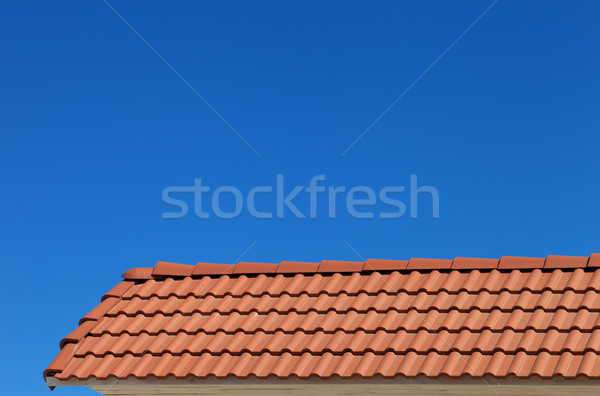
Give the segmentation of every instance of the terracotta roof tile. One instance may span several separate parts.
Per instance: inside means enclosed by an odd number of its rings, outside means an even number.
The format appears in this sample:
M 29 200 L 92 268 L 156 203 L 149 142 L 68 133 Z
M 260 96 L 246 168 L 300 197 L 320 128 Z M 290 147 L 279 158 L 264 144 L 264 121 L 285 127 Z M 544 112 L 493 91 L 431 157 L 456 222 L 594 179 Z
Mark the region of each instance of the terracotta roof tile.
M 59 353 L 45 370 L 43 373 L 44 378 L 58 374 L 62 372 L 67 365 L 72 359 L 77 346 L 75 343 L 69 343 L 64 345 Z
M 318 271 L 319 263 L 302 262 L 286 261 L 282 261 L 279 265 L 277 269 L 277 273 L 313 273 Z
M 373 295 L 362 293 L 352 296 L 343 293 L 335 296 L 321 294 L 317 297 L 303 294 L 293 297 L 287 294 L 276 297 L 265 294 L 260 297 L 254 297 L 248 294 L 241 297 L 226 296 L 222 297 L 207 296 L 202 299 L 192 296 L 181 298 L 171 296 L 167 298 L 151 297 L 148 301 L 135 296 L 132 300 L 123 299 L 108 309 L 102 309 L 103 314 L 93 313 L 96 320 L 100 315 L 115 316 L 122 314 L 133 316 L 139 313 L 172 315 L 176 313 L 189 314 L 195 313 L 208 314 L 215 312 L 226 313 L 238 312 L 243 314 L 251 312 L 265 313 L 274 312 L 281 314 L 292 312 L 305 313 L 312 311 L 320 313 L 329 311 L 344 312 L 351 310 L 358 312 L 366 312 L 372 310 L 379 312 L 386 312 L 392 310 L 403 312 L 410 310 L 427 311 L 434 307 L 439 311 L 457 310 L 461 312 L 476 309 L 483 311 L 491 311 L 495 309 L 506 311 L 517 308 L 529 311 L 539 308 L 574 310 L 581 306 L 585 306 L 591 310 L 600 310 L 600 296 L 593 291 L 587 294 L 574 292 L 570 290 L 555 293 L 547 290 L 541 293 L 534 293 L 527 291 L 516 293 L 505 291 L 498 293 L 481 292 L 477 294 L 462 291 L 456 294 L 450 294 L 444 291 L 434 294 L 423 292 L 412 294 L 401 292 L 395 295 L 384 293 Z M 91 314 L 84 318 L 89 319 Z
M 596 379 L 600 374 L 599 356 L 597 351 L 579 355 L 568 352 L 553 355 L 545 352 L 535 355 L 520 352 L 513 354 L 498 352 L 494 354 L 484 354 L 477 352 L 466 354 L 454 351 L 449 354 L 440 354 L 433 351 L 422 355 L 412 351 L 406 354 L 396 354 L 390 351 L 380 356 L 369 352 L 359 355 L 348 352 L 342 355 L 331 354 L 315 355 L 308 352 L 295 356 L 288 353 L 277 355 L 268 354 L 256 355 L 247 354 L 235 355 L 227 353 L 216 355 L 208 354 L 194 355 L 187 353 L 180 355 L 165 354 L 160 356 L 145 355 L 139 356 L 126 355 L 122 358 L 116 358 L 112 355 L 101 357 L 88 356 L 84 358 L 74 357 L 56 378 L 65 380 L 70 378 L 87 379 L 94 377 L 99 379 L 120 378 L 132 375 L 138 378 L 182 376 L 182 372 L 176 370 L 179 362 L 186 361 L 189 369 L 185 374 L 203 378 L 214 376 L 218 378 L 236 377 L 241 378 L 255 377 L 264 378 L 274 375 L 281 378 L 295 377 L 304 378 L 315 376 L 322 378 L 330 378 L 335 375 L 345 379 L 357 375 L 369 378 L 378 375 L 389 378 L 401 375 L 412 379 L 420 375 L 436 378 L 444 375 L 452 377 L 492 375 L 497 378 L 517 377 L 526 378 L 537 376 L 544 378 L 559 376 L 570 379 L 580 376 Z M 128 359 L 130 364 L 122 365 L 121 359 Z
M 273 333 L 261 331 L 254 333 L 209 333 L 188 334 L 181 332 L 171 335 L 165 332 L 141 337 L 124 334 L 114 336 L 106 333 L 99 336 L 88 336 L 76 350 L 75 356 L 82 357 L 89 355 L 100 357 L 108 355 L 121 356 L 128 354 L 141 355 L 148 351 L 155 355 L 169 353 L 173 355 L 210 353 L 215 354 L 230 353 L 236 355 L 248 353 L 253 355 L 267 353 L 278 355 L 286 352 L 296 355 L 304 353 L 323 354 L 327 352 L 335 354 L 357 351 L 371 352 L 381 354 L 388 352 L 403 353 L 425 351 L 433 351 L 441 353 L 449 353 L 455 350 L 465 353 L 473 353 L 477 351 L 487 354 L 492 354 L 498 351 L 515 354 L 521 350 L 530 354 L 546 351 L 550 353 L 563 352 L 581 353 L 598 351 L 600 347 L 600 328 L 587 333 L 575 330 L 569 332 L 552 329 L 547 332 L 530 329 L 523 331 L 516 331 L 509 329 L 502 331 L 494 331 L 487 329 L 477 333 L 463 328 L 460 332 L 451 332 L 444 330 L 433 332 L 423 329 L 416 332 L 409 332 L 402 330 L 395 332 L 387 332 L 383 330 L 368 333 L 361 330 L 352 334 L 341 330 L 327 333 L 320 330 L 313 333 L 296 332 L 286 333 L 280 330 Z
M 452 269 L 456 269 L 458 270 L 465 269 L 469 270 L 474 269 L 495 269 L 498 267 L 499 261 L 498 259 L 472 258 L 458 257 L 453 260 Z
M 498 267 L 498 269 L 527 269 L 542 268 L 544 267 L 545 259 L 543 258 L 521 257 L 507 256 L 503 256 L 500 260 Z
M 452 260 L 438 259 L 416 258 L 412 258 L 409 262 L 407 268 L 409 270 L 421 270 L 444 269 L 450 269 L 452 265 L 453 261 Z
M 129 280 L 123 280 L 107 293 L 102 297 L 101 301 L 105 301 L 104 300 L 109 297 L 114 297 L 118 298 L 122 297 L 124 293 L 128 291 L 134 284 L 134 282 Z
M 589 257 L 560 256 L 553 255 L 549 255 L 546 259 L 544 268 L 554 269 L 559 268 L 582 268 L 586 267 L 589 259 Z
M 232 265 L 200 263 L 194 266 L 160 262 L 154 268 L 129 270 L 124 274 L 125 280 L 103 296 L 100 304 L 81 320 L 81 325 L 60 342 L 61 351 L 43 374 L 59 379 L 177 377 L 300 377 L 408 377 L 471 376 L 564 378 L 587 377 L 600 380 L 600 257 L 594 254 L 589 258 L 555 256 L 535 259 L 504 257 L 500 260 L 460 258 L 453 260 L 414 259 L 410 260 L 369 260 L 365 263 L 329 261 L 319 263 L 283 262 L 279 264 L 243 263 Z
M 231 274 L 236 267 L 234 265 L 224 264 L 202 263 L 197 263 L 192 273 L 192 276 L 209 275 L 218 275 Z
M 343 261 L 323 260 L 318 268 L 318 272 L 325 273 L 332 273 L 355 272 L 359 272 L 363 270 L 364 264 L 363 262 Z
M 89 320 L 84 322 L 78 327 L 74 330 L 68 335 L 60 341 L 60 348 L 63 348 L 66 344 L 71 343 L 76 343 L 82 340 L 97 324 L 97 320 Z
M 86 321 L 95 321 L 99 319 L 107 313 L 107 312 L 121 301 L 118 297 L 109 297 L 104 299 L 101 303 L 86 315 L 80 319 L 79 323 L 80 325 Z
M 388 260 L 372 259 L 368 259 L 364 266 L 364 271 L 393 271 L 406 270 L 408 264 L 408 260 Z
M 589 260 L 588 265 L 588 267 L 600 267 L 600 253 L 592 253 Z
M 252 274 L 269 273 L 273 273 L 277 271 L 278 264 L 264 263 L 238 262 L 235 267 L 233 273 L 236 274 Z
M 122 276 L 124 279 L 133 280 L 144 280 L 151 279 L 154 268 L 150 267 L 148 268 L 133 268 L 125 272 Z
M 166 262 L 159 261 L 156 265 L 152 274 L 154 276 L 168 276 L 170 277 L 179 276 L 183 277 L 187 276 L 191 276 L 195 266 L 189 265 L 181 264 Z

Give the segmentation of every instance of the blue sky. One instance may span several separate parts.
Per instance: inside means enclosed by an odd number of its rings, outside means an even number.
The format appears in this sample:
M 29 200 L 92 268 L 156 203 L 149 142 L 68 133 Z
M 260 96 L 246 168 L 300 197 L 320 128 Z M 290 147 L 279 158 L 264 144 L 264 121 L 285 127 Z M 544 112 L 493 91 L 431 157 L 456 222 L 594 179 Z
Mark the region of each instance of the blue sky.
M 493 2 L 489 1 L 385 2 L 137 2 L 111 1 L 113 7 L 261 156 L 257 155 L 104 4 L 101 0 L 81 2 L 4 2 L 1 6 L 0 116 L 2 181 L 0 239 L 3 264 L 3 392 L 31 395 L 47 392 L 41 373 L 58 352 L 58 343 L 130 267 L 153 266 L 156 261 L 232 263 L 244 253 L 243 260 L 259 262 L 341 260 L 367 258 L 545 256 L 549 254 L 584 255 L 600 251 L 599 173 L 600 169 L 600 41 L 598 2 L 499 1 L 452 47 L 448 49 Z M 290 185 L 307 185 L 315 174 L 326 174 L 325 186 L 408 186 L 411 173 L 440 192 L 440 217 L 433 219 L 430 199 L 424 195 L 417 219 L 357 219 L 343 213 L 331 220 L 322 205 L 315 219 L 298 219 L 289 213 L 280 219 L 256 219 L 244 212 L 235 219 L 162 218 L 162 213 L 174 209 L 161 200 L 163 188 L 190 185 L 198 178 L 213 188 L 229 184 L 246 194 L 253 186 L 274 185 L 277 173 Z M 411 88 L 344 156 L 340 155 L 412 84 Z M 56 390 L 62 395 L 89 395 L 95 392 L 80 388 Z M 262 200 L 262 208 L 273 209 L 272 201 Z M 306 196 L 296 202 L 306 212 Z

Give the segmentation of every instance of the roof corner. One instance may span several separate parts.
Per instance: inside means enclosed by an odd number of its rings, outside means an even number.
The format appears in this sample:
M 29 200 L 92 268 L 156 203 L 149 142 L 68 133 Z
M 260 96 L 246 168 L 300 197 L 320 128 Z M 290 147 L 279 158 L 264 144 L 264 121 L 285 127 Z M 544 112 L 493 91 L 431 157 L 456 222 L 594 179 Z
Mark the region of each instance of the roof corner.
M 148 280 L 152 278 L 152 273 L 155 268 L 149 267 L 137 267 L 129 270 L 122 274 L 122 278 L 126 280 Z

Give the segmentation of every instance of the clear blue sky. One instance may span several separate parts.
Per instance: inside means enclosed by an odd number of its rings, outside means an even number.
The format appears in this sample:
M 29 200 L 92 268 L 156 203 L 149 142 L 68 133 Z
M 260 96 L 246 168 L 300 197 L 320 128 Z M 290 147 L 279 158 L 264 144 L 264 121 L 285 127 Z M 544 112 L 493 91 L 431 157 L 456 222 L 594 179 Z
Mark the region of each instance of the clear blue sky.
M 259 262 L 341 260 L 361 260 L 346 242 L 365 258 L 545 256 L 549 254 L 584 255 L 600 251 L 599 171 L 600 123 L 600 3 L 589 1 L 499 1 L 441 58 L 345 156 L 339 156 L 393 102 L 482 14 L 492 1 L 426 2 L 215 2 L 110 2 L 132 27 L 261 154 L 256 156 L 101 0 L 80 2 L 2 2 L 0 16 L 1 51 L 0 156 L 2 186 L 1 249 L 3 264 L 2 306 L 3 394 L 46 394 L 41 372 L 59 351 L 58 343 L 130 267 L 153 266 L 156 261 L 232 263 L 254 243 L 242 259 Z M 326 174 L 328 185 L 407 186 L 411 173 L 419 176 L 419 183 L 435 186 L 440 192 L 440 219 L 431 218 L 431 202 L 424 197 L 418 219 L 357 219 L 345 214 L 331 220 L 322 212 L 314 219 L 256 219 L 243 212 L 237 219 L 161 219 L 162 212 L 172 209 L 160 199 L 163 188 L 191 184 L 197 177 L 210 186 L 232 185 L 246 193 L 253 186 L 273 184 L 278 173 L 291 185 L 307 185 L 314 174 Z M 61 395 L 89 395 L 95 392 L 81 388 L 56 390 Z M 306 210 L 306 198 L 297 204 Z

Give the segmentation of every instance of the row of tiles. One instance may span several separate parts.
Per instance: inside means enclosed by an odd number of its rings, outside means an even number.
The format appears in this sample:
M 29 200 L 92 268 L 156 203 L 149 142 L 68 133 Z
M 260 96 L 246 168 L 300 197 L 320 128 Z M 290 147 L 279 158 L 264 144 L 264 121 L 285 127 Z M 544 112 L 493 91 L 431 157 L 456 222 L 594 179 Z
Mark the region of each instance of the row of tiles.
M 504 272 L 494 270 L 490 272 L 482 272 L 475 270 L 468 272 L 453 271 L 449 272 L 435 271 L 402 273 L 398 272 L 384 273 L 321 274 L 285 276 L 281 274 L 267 276 L 263 274 L 253 277 L 242 275 L 238 277 L 223 276 L 216 278 L 207 276 L 200 278 L 187 277 L 180 280 L 169 278 L 159 281 L 152 279 L 132 287 L 123 295 L 123 299 L 177 296 L 183 298 L 190 296 L 203 297 L 209 295 L 220 297 L 227 295 L 238 297 L 248 294 L 255 296 L 266 294 L 274 296 L 308 294 L 312 296 L 322 294 L 336 295 L 342 293 L 353 295 L 360 293 L 375 294 L 381 292 L 393 293 L 402 292 L 413 294 L 423 291 L 434 293 L 445 291 L 451 293 L 462 291 L 477 293 L 485 291 L 496 293 L 506 290 L 515 292 L 528 290 L 534 292 L 540 292 L 546 290 L 561 292 L 571 289 L 577 292 L 600 289 L 600 268 L 593 271 L 580 269 L 545 272 L 538 269 L 529 272 L 516 271 Z
M 145 378 L 150 377 L 165 378 L 169 376 L 205 378 L 212 376 L 219 378 L 233 377 L 246 378 L 253 376 L 260 378 L 274 377 L 287 378 L 294 376 L 301 378 L 317 377 L 328 378 L 335 376 L 346 378 L 356 376 L 368 378 L 379 376 L 390 378 L 398 376 L 414 377 L 421 376 L 431 377 L 448 376 L 452 377 L 469 376 L 478 377 L 490 375 L 500 378 L 511 376 L 526 378 L 533 376 L 548 378 L 559 376 L 574 378 L 578 376 L 600 377 L 600 355 L 594 352 L 577 355 L 567 352 L 558 355 L 545 352 L 533 355 L 522 352 L 515 354 L 495 353 L 489 356 L 478 352 L 466 355 L 455 352 L 441 355 L 435 352 L 420 354 L 412 352 L 405 354 L 387 353 L 379 356 L 369 352 L 363 355 L 356 355 L 348 352 L 342 355 L 325 354 L 316 356 L 309 353 L 298 355 L 286 353 L 279 355 L 264 354 L 258 355 L 245 354 L 239 355 L 224 354 L 220 355 L 203 354 L 174 356 L 168 353 L 161 356 L 146 354 L 142 356 L 127 355 L 120 357 L 109 355 L 102 357 L 89 356 L 72 358 L 62 372 L 56 373 L 56 378 L 65 380 L 71 378 L 84 380 L 93 377 L 100 379 L 116 378 L 123 379 L 128 377 Z
M 197 313 L 190 315 L 177 314 L 170 316 L 159 314 L 152 316 L 139 315 L 133 316 L 119 315 L 115 317 L 103 317 L 97 322 L 91 322 L 93 327 L 89 331 L 90 335 L 98 336 L 105 333 L 113 335 L 128 334 L 132 335 L 165 333 L 174 334 L 181 332 L 196 334 L 202 331 L 208 333 L 224 332 L 229 334 L 237 332 L 254 333 L 260 331 L 271 333 L 282 331 L 286 333 L 302 332 L 311 333 L 322 331 L 330 333 L 341 330 L 348 333 L 360 331 L 374 332 L 380 330 L 391 332 L 402 330 L 413 332 L 424 330 L 435 332 L 446 330 L 453 332 L 464 330 L 477 332 L 487 329 L 494 331 L 508 330 L 521 331 L 532 329 L 539 331 L 554 329 L 561 331 L 581 330 L 590 331 L 600 328 L 600 312 L 592 312 L 585 309 L 572 312 L 561 310 L 550 312 L 539 309 L 529 312 L 518 310 L 504 312 L 497 310 L 486 312 L 475 310 L 468 312 L 451 311 L 441 312 L 433 310 L 426 313 L 420 313 L 414 310 L 403 313 L 392 311 L 381 313 L 374 312 L 360 313 L 353 311 L 341 314 L 333 311 L 323 314 L 312 311 L 306 314 L 291 312 L 284 314 L 273 312 L 262 314 L 254 312 L 247 314 L 240 314 L 236 312 L 226 315 L 217 312 L 207 315 Z
M 233 312 L 246 313 L 252 312 L 265 313 L 271 312 L 284 313 L 292 312 L 305 313 L 312 311 L 323 313 L 330 311 L 341 312 L 355 311 L 360 312 L 374 311 L 381 312 L 392 310 L 403 312 L 414 310 L 424 312 L 434 309 L 440 311 L 458 310 L 466 312 L 475 309 L 486 311 L 497 309 L 510 312 L 515 309 L 530 310 L 542 308 L 548 311 L 560 309 L 575 310 L 585 307 L 590 310 L 600 310 L 600 291 L 589 291 L 580 293 L 569 290 L 563 293 L 546 290 L 540 293 L 525 291 L 521 293 L 513 293 L 506 291 L 496 294 L 485 292 L 477 294 L 462 292 L 455 294 L 444 292 L 433 294 L 422 292 L 414 294 L 399 293 L 395 295 L 384 293 L 373 295 L 362 293 L 355 295 L 340 294 L 332 296 L 325 294 L 314 296 L 303 294 L 298 296 L 282 295 L 275 297 L 267 294 L 257 297 L 246 295 L 239 297 L 228 295 L 224 297 L 215 297 L 211 295 L 201 298 L 194 297 L 180 298 L 173 296 L 166 298 L 153 297 L 146 299 L 135 297 L 129 300 L 115 300 L 115 305 L 107 312 L 107 316 L 144 314 L 150 316 L 159 313 L 167 315 L 178 313 L 186 314 L 199 313 L 208 314 L 215 312 L 226 314 Z
M 584 333 L 579 331 L 563 332 L 552 330 L 545 332 L 530 330 L 523 332 L 515 332 L 511 330 L 496 332 L 486 330 L 479 332 L 464 330 L 459 333 L 451 333 L 447 331 L 433 332 L 422 330 L 416 333 L 409 333 L 403 330 L 393 333 L 389 333 L 381 330 L 374 333 L 359 331 L 355 333 L 338 332 L 332 333 L 317 332 L 311 335 L 303 332 L 289 333 L 277 332 L 270 334 L 259 332 L 252 334 L 241 333 L 229 334 L 221 332 L 210 334 L 202 332 L 192 335 L 181 333 L 174 335 L 163 333 L 156 335 L 143 334 L 135 336 L 124 334 L 115 337 L 107 334 L 97 337 L 87 337 L 78 345 L 75 356 L 84 357 L 91 354 L 98 357 L 108 355 L 122 356 L 128 354 L 139 356 L 148 353 L 154 355 L 169 353 L 173 355 L 210 353 L 215 355 L 227 353 L 239 355 L 247 352 L 253 354 L 270 353 L 276 355 L 285 353 L 300 354 L 307 352 L 316 355 L 327 353 L 342 354 L 346 352 L 361 354 L 368 352 L 379 354 L 390 352 L 404 354 L 412 351 L 423 354 L 432 351 L 440 353 L 448 353 L 456 351 L 466 354 L 478 351 L 489 354 L 500 351 L 511 355 L 523 350 L 529 354 L 545 351 L 552 353 L 571 352 L 575 354 L 582 354 L 589 351 L 600 351 L 600 328 L 592 332 Z
M 500 259 L 468 258 L 458 257 L 453 260 L 441 259 L 413 258 L 409 260 L 389 260 L 369 259 L 364 262 L 325 260 L 319 263 L 283 261 L 278 264 L 274 263 L 263 263 L 239 262 L 235 265 L 204 263 L 189 265 L 166 262 L 158 262 L 154 268 L 135 268 L 126 272 L 123 277 L 127 279 L 148 279 L 159 277 L 176 277 L 209 275 L 275 273 L 325 273 L 375 271 L 446 270 L 499 269 L 505 270 L 516 269 L 530 270 L 535 269 L 578 268 L 593 268 L 600 267 L 600 254 L 593 254 L 589 257 L 559 256 L 553 255 L 543 258 L 504 256 Z

